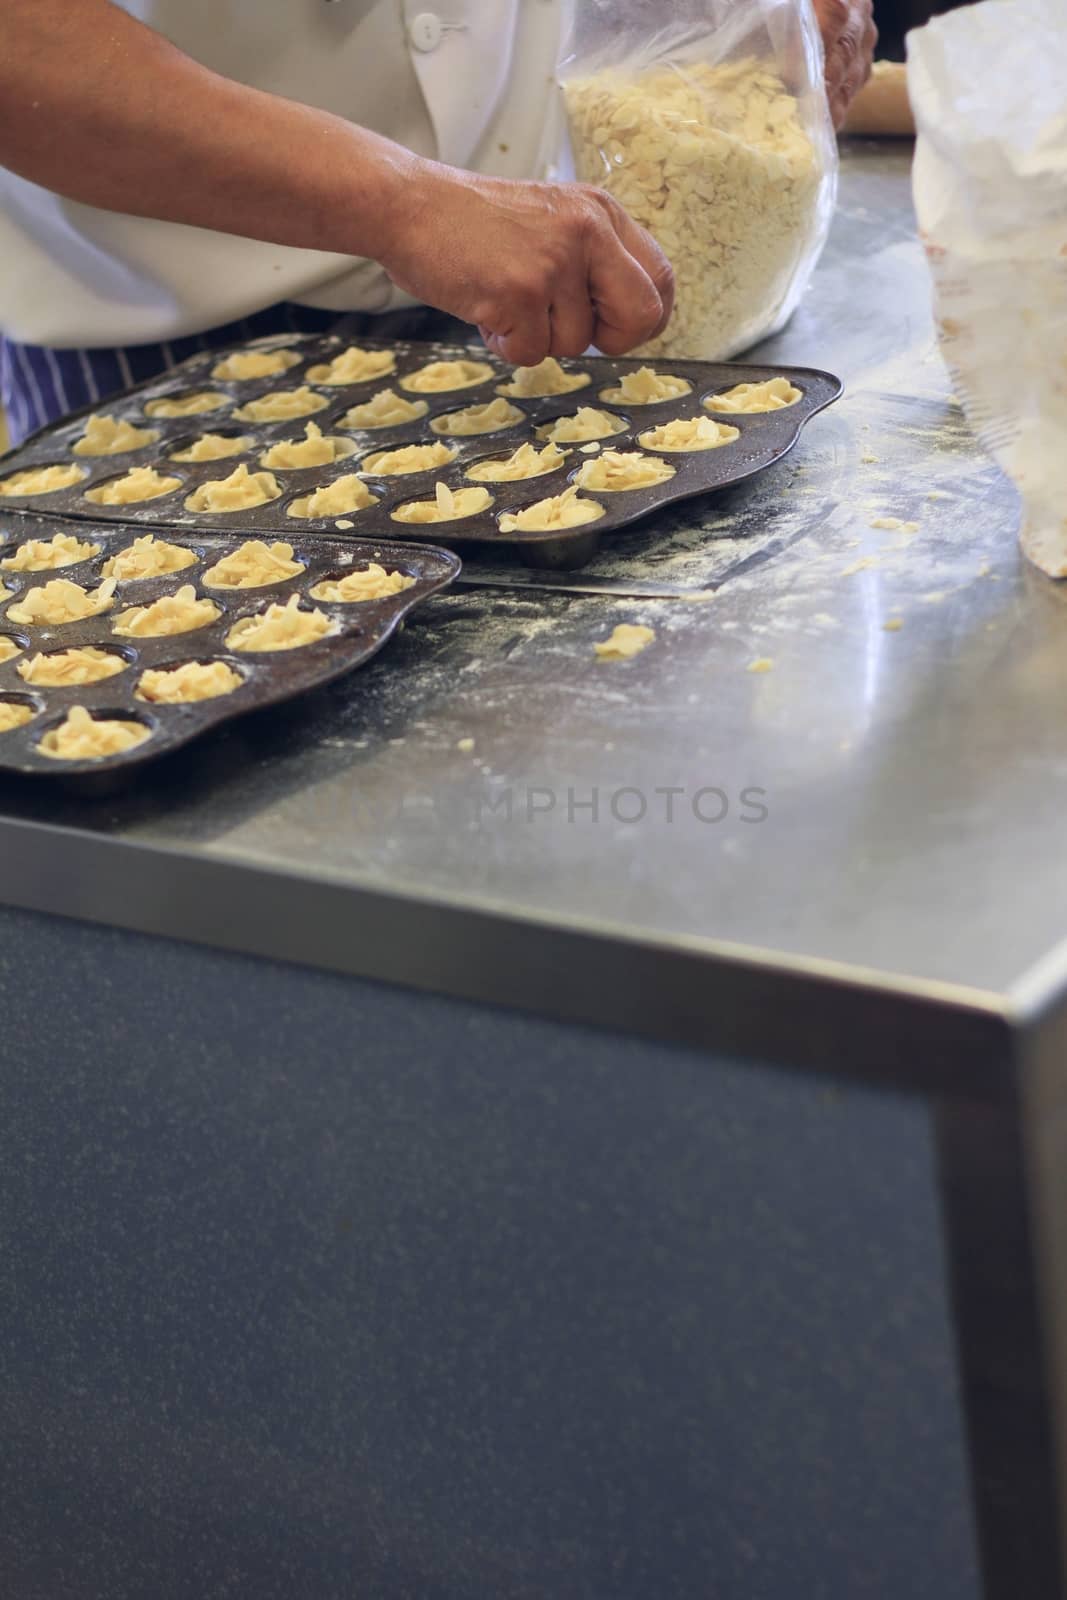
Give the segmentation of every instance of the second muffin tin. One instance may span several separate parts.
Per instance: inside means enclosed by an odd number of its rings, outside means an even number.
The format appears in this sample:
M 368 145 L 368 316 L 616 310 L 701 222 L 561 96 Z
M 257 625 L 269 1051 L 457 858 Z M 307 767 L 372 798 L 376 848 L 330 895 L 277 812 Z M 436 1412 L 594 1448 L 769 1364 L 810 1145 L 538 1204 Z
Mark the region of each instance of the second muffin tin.
M 513 370 L 479 347 L 359 339 L 359 348 L 392 353 L 395 371 L 361 382 L 329 386 L 308 380 L 307 368 L 328 362 L 347 346 L 339 337 L 278 336 L 234 349 L 291 350 L 299 361 L 283 373 L 253 380 L 214 379 L 210 372 L 228 353 L 220 350 L 195 356 L 169 374 L 91 408 L 160 432 L 158 441 L 133 451 L 102 457 L 75 457 L 70 450 L 83 432 L 88 409 L 40 431 L 0 462 L 0 481 L 23 468 L 77 462 L 87 474 L 77 486 L 36 497 L 0 497 L 0 511 L 23 509 L 98 522 L 121 521 L 138 527 L 280 536 L 298 541 L 310 533 L 332 533 L 358 539 L 417 540 L 456 545 L 507 546 L 531 566 L 573 568 L 586 563 L 603 537 L 681 499 L 739 483 L 774 463 L 791 449 L 807 421 L 841 394 L 840 380 L 818 369 L 657 360 L 656 370 L 686 378 L 692 388 L 682 397 L 641 406 L 603 401 L 599 393 L 647 363 L 639 359 L 586 358 L 564 364 L 567 371 L 588 374 L 590 383 L 567 394 L 533 399 L 509 397 L 524 419 L 498 431 L 445 440 L 457 451 L 450 464 L 400 476 L 377 476 L 360 462 L 379 451 L 436 440 L 429 424 L 444 413 L 493 401 Z M 577 528 L 539 532 L 504 531 L 499 517 L 566 489 L 583 465 L 597 454 L 569 444 L 564 465 L 536 478 L 484 485 L 494 499 L 490 509 L 456 521 L 413 525 L 392 521 L 389 513 L 405 501 L 430 497 L 437 481 L 453 489 L 470 486 L 465 471 L 476 461 L 509 454 L 523 442 L 541 443 L 536 430 L 585 404 L 609 411 L 624 423 L 624 430 L 598 442 L 600 449 L 641 450 L 670 461 L 675 476 L 653 487 L 615 492 L 581 491 L 605 507 L 601 519 Z M 241 511 L 212 514 L 185 510 L 184 501 L 199 484 L 228 476 L 239 463 L 260 471 L 259 456 L 276 442 L 302 437 L 307 420 L 353 443 L 353 454 L 325 467 L 272 469 L 282 493 L 275 501 Z M 670 419 L 712 415 L 740 431 L 737 440 L 710 450 L 668 453 L 639 445 L 637 435 Z M 802 392 L 797 403 L 776 411 L 753 415 L 709 413 L 703 401 L 741 382 L 759 382 L 782 375 Z M 85 491 L 142 464 L 181 478 L 181 487 L 152 501 L 103 508 L 85 500 Z M 351 472 L 359 472 L 377 499 L 373 506 L 334 517 L 303 519 L 286 515 L 291 502 Z M 346 412 L 386 386 L 427 402 L 427 415 L 416 421 L 373 430 L 342 427 Z M 235 409 L 270 392 L 306 385 L 327 401 L 311 416 L 264 423 L 234 419 Z M 404 390 L 404 378 L 429 362 L 460 359 L 484 361 L 492 375 L 472 386 L 415 395 Z M 205 432 L 249 435 L 255 442 L 245 453 L 210 462 L 176 463 L 171 455 Z M 209 389 L 226 398 L 218 409 L 182 418 L 149 417 L 143 408 L 153 400 Z
M 61 524 L 28 516 L 6 516 L 0 511 L 0 561 L 29 540 L 70 532 L 101 547 L 97 555 L 65 567 L 35 572 L 0 571 L 0 639 L 11 638 L 20 652 L 0 665 L 0 702 L 28 705 L 34 720 L 0 735 L 0 772 L 61 778 L 133 768 L 187 743 L 209 728 L 333 680 L 377 654 L 413 607 L 449 584 L 461 566 L 453 553 L 412 542 L 400 546 L 373 540 L 335 538 L 290 526 L 288 539 L 305 568 L 301 575 L 267 586 L 241 590 L 209 588 L 201 580 L 208 567 L 235 550 L 249 534 L 159 529 L 158 538 L 185 546 L 197 556 L 196 564 L 163 577 L 119 581 L 112 610 L 80 622 L 43 626 L 19 625 L 8 618 L 10 608 L 26 590 L 63 577 L 85 588 L 97 588 L 105 561 L 129 545 L 141 530 L 112 523 Z M 274 603 L 284 604 L 295 593 L 334 621 L 337 631 L 308 646 L 262 653 L 235 652 L 226 641 L 235 622 Z M 39 753 L 39 740 L 78 704 L 96 715 L 140 722 L 150 730 L 150 738 L 124 753 L 85 761 L 58 760 Z M 121 609 L 149 603 L 188 584 L 221 607 L 221 615 L 206 627 L 171 636 L 130 638 L 113 633 L 112 620 Z M 145 669 L 167 669 L 189 662 L 223 662 L 243 678 L 240 687 L 223 697 L 178 705 L 143 702 L 134 693 Z M 92 646 L 116 653 L 127 663 L 122 672 L 93 685 L 27 686 L 17 666 L 31 655 Z M 327 578 L 342 577 L 372 562 L 415 579 L 410 588 L 384 598 L 341 604 L 309 599 L 308 591 Z

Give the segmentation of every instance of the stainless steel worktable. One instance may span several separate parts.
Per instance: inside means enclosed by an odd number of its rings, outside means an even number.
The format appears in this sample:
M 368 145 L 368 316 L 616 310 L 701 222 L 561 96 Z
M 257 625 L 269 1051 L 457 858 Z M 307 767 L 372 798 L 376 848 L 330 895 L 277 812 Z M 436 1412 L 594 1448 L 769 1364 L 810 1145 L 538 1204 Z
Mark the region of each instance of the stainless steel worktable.
M 1047 1600 L 1062 1593 L 1054 1454 L 1063 1435 L 1053 1360 L 1064 1308 L 1059 1071 L 1067 974 L 1067 854 L 1060 846 L 1067 767 L 1067 622 L 1064 591 L 1025 568 L 1015 548 L 1015 494 L 975 447 L 936 350 L 926 272 L 910 209 L 907 149 L 873 145 L 848 151 L 833 238 L 798 315 L 758 358 L 821 365 L 845 379 L 845 400 L 812 422 L 792 456 L 756 482 L 619 539 L 579 576 L 674 584 L 693 595 L 648 599 L 467 587 L 430 604 L 370 669 L 283 712 L 233 727 L 108 799 L 59 796 L 42 786 L 0 789 L 0 900 L 13 915 L 3 972 L 17 991 L 16 934 L 51 915 L 280 962 L 519 1011 L 732 1061 L 770 1062 L 918 1103 L 930 1120 L 938 1214 L 946 1232 L 949 1288 L 987 1595 Z M 596 661 L 592 645 L 621 620 L 649 623 L 656 641 L 625 665 Z M 631 1594 L 628 1588 L 508 1584 L 496 1571 L 494 1595 Z M 778 1596 L 776 1587 L 671 1588 L 667 1593 Z M 455 1581 L 411 1594 L 490 1593 Z

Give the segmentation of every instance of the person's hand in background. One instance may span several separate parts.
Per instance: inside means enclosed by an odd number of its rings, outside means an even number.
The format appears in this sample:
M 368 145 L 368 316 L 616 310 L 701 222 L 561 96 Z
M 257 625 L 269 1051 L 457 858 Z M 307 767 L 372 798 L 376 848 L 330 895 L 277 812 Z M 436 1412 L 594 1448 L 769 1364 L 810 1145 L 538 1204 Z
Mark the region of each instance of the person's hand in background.
M 852 100 L 868 79 L 878 36 L 873 17 L 872 0 L 814 0 L 814 7 L 824 44 L 826 89 L 834 128 L 840 128 Z

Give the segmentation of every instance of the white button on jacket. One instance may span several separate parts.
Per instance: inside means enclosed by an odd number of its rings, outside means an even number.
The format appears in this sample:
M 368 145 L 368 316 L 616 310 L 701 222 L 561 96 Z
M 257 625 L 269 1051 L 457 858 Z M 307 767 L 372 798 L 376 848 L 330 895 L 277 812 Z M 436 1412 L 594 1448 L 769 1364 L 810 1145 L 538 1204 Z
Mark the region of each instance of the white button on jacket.
M 123 8 L 162 33 L 197 60 L 234 79 L 331 111 L 388 136 L 420 154 L 491 174 L 542 177 L 556 150 L 555 98 L 550 90 L 568 0 L 439 0 L 432 11 L 409 0 L 148 0 L 122 0 Z M 111 213 L 63 199 L 0 168 L 0 326 L 14 339 L 43 345 L 85 347 L 157 341 L 203 330 L 286 299 L 331 309 L 376 311 L 407 303 L 376 264 L 340 255 L 276 246 L 201 229 Z

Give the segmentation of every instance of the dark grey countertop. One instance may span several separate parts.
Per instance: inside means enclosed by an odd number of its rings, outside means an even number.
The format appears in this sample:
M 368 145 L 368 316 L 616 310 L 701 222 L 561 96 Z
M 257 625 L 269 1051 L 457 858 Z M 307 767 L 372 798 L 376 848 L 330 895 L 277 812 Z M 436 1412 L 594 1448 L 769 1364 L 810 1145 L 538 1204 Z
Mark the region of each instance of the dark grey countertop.
M 1015 548 L 1015 493 L 976 449 L 935 347 L 927 276 L 909 205 L 909 146 L 869 145 L 846 152 L 840 206 L 830 245 L 792 325 L 757 356 L 825 367 L 846 380 L 846 399 L 812 423 L 792 456 L 755 482 L 618 539 L 588 572 L 720 588 L 714 599 L 625 600 L 464 589 L 430 604 L 372 667 L 281 712 L 235 725 L 107 800 L 64 797 L 43 786 L 0 788 L 0 900 L 734 1049 L 778 1048 L 849 1071 L 849 1042 L 864 1037 L 863 1069 L 909 1080 L 922 1046 L 946 1082 L 965 1083 L 1020 1023 L 1059 997 L 1067 967 L 1067 857 L 1060 847 L 1067 764 L 1067 592 L 1027 568 Z M 649 623 L 656 642 L 629 664 L 596 661 L 592 645 L 621 620 Z M 871 526 L 892 517 L 918 531 Z

